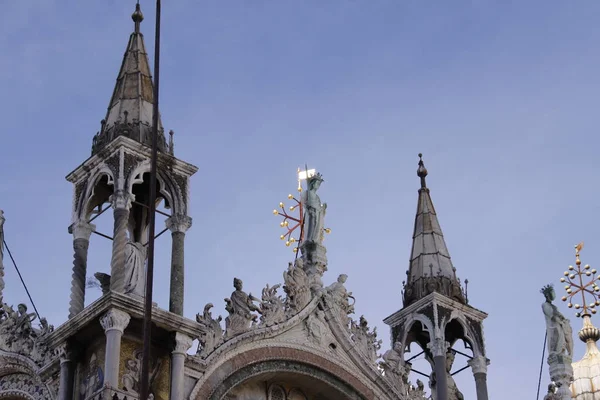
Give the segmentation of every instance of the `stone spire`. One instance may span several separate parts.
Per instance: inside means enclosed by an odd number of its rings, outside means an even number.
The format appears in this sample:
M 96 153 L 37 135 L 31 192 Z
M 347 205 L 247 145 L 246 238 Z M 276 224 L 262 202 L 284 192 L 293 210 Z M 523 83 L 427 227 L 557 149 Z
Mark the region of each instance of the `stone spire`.
M 428 173 L 424 165 L 421 154 L 419 154 L 419 161 L 417 173 L 420 179 L 421 187 L 418 192 L 418 203 L 413 236 L 413 243 L 404 295 L 404 306 L 407 306 L 432 292 L 437 292 L 462 303 L 466 303 L 463 293 L 444 240 L 443 236 L 425 179 Z
M 93 139 L 92 154 L 96 154 L 107 144 L 119 136 L 125 136 L 149 146 L 151 145 L 151 136 L 154 93 L 148 58 L 142 34 L 140 30 L 140 25 L 144 18 L 138 3 L 132 17 L 134 24 L 134 31 L 130 36 L 116 83 L 108 108 L 106 117 L 101 123 L 101 129 Z M 161 120 L 159 116 L 159 134 L 158 147 L 159 151 L 165 151 L 167 147 Z

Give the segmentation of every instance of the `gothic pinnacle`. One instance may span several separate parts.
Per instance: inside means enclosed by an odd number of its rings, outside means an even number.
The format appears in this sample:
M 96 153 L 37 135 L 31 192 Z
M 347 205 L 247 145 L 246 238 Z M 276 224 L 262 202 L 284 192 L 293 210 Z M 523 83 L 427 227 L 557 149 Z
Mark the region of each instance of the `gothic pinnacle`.
M 421 180 L 421 188 L 426 188 L 426 184 L 425 177 L 427 176 L 428 172 L 424 165 L 424 163 L 422 159 L 422 152 L 417 155 L 419 156 L 419 160 L 417 174 L 420 178 Z

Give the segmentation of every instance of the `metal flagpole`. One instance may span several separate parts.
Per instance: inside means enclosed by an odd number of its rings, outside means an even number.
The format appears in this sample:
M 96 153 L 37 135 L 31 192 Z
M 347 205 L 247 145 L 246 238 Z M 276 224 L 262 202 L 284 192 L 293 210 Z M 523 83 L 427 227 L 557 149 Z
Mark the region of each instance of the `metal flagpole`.
M 148 253 L 146 275 L 144 319 L 143 324 L 143 343 L 140 400 L 148 400 L 149 392 L 149 380 L 150 366 L 152 302 L 153 280 L 154 256 L 156 209 L 156 189 L 158 129 L 159 113 L 159 73 L 160 51 L 160 29 L 161 7 L 161 0 L 156 0 L 156 25 L 155 32 L 154 77 L 152 136 L 151 166 L 150 179 L 149 208 Z

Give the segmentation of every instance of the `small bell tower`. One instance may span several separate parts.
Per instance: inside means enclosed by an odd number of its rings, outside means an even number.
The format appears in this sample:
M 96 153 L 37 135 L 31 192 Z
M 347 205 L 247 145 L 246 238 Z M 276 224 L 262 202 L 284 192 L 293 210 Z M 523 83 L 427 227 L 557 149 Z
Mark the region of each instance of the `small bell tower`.
M 420 188 L 418 192 L 418 202 L 413 235 L 413 242 L 407 278 L 404 283 L 403 308 L 383 321 L 391 327 L 392 345 L 397 347 L 407 367 L 411 367 L 409 360 L 405 360 L 405 352 L 410 350 L 410 345 L 415 343 L 420 346 L 433 371 L 429 381 L 434 400 L 452 400 L 460 398 L 458 389 L 453 381 L 451 368 L 456 354 L 467 356 L 476 381 L 477 400 L 488 400 L 486 377 L 489 361 L 486 357 L 482 322 L 488 315 L 469 305 L 453 266 L 426 182 L 427 171 L 420 153 L 417 174 L 420 179 Z M 462 340 L 466 347 L 472 351 L 472 356 L 453 349 L 454 344 Z
M 93 137 L 91 156 L 66 177 L 74 186 L 72 217 L 69 233 L 73 235 L 74 256 L 68 321 L 49 335 L 48 341 L 52 350 L 60 354 L 60 379 L 59 400 L 85 399 L 139 399 L 141 371 L 142 328 L 150 212 L 149 202 L 154 91 L 146 49 L 140 27 L 144 17 L 138 2 L 132 17 L 134 24 L 123 58 L 105 118 L 101 121 L 100 131 Z M 152 341 L 150 349 L 150 389 L 155 400 L 183 400 L 184 359 L 194 337 L 198 337 L 198 324 L 183 317 L 184 289 L 184 235 L 193 222 L 189 215 L 189 193 L 190 177 L 197 171 L 196 167 L 175 157 L 172 130 L 167 141 L 159 115 L 158 120 L 158 146 L 156 188 L 156 205 L 163 202 L 166 212 L 156 211 L 167 216 L 165 231 L 170 230 L 172 238 L 170 293 L 168 311 L 155 306 L 152 311 Z M 87 268 L 88 249 L 93 232 L 112 241 L 110 274 L 95 273 L 103 292 L 102 297 L 85 307 L 86 277 L 94 273 Z M 97 232 L 94 220 L 107 217 L 112 218 L 112 232 Z
M 144 296 L 146 249 L 148 240 L 149 206 L 148 202 L 153 101 L 153 85 L 145 45 L 139 26 L 144 18 L 138 3 L 132 17 L 134 24 L 134 31 L 130 36 L 105 119 L 101 120 L 101 130 L 93 137 L 92 156 L 67 176 L 67 180 L 74 184 L 74 193 L 72 223 L 68 230 L 73 236 L 74 258 L 69 319 L 83 310 L 87 269 L 87 252 L 90 236 L 96 230 L 92 221 L 111 207 L 115 225 L 111 236 L 106 234 L 113 242 L 110 276 L 99 275 L 102 284 L 111 291 L 126 294 L 140 300 Z M 189 192 L 189 179 L 198 169 L 194 166 L 175 158 L 173 150 L 173 134 L 171 130 L 169 143 L 166 142 L 162 123 L 159 116 L 158 143 L 157 203 L 164 201 L 165 208 L 172 210 L 166 226 L 172 232 L 173 246 L 171 273 L 171 291 L 169 311 L 183 315 L 183 291 L 184 267 L 183 262 L 184 236 L 192 221 L 188 214 Z

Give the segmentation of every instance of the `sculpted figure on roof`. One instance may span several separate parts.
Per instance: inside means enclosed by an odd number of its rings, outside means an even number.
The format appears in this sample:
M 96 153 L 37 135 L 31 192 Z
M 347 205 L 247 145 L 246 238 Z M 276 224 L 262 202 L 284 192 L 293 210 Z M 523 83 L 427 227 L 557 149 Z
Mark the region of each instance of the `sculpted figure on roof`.
M 304 242 L 312 242 L 321 243 L 323 240 L 324 225 L 323 224 L 327 206 L 327 204 L 322 204 L 317 192 L 323 180 L 321 173 L 317 173 L 307 179 L 308 190 L 302 195 L 302 200 L 305 212 L 304 237 Z
M 247 294 L 242 290 L 243 286 L 242 280 L 235 277 L 233 283 L 236 290 L 232 293 L 230 298 L 225 298 L 226 308 L 230 315 L 226 318 L 226 337 L 231 337 L 237 334 L 241 333 L 250 329 L 252 325 L 257 323 L 257 315 L 252 312 L 261 312 L 261 310 L 253 301 L 261 301 L 250 294 Z
M 546 285 L 541 291 L 546 300 L 542 305 L 542 309 L 546 320 L 546 324 L 548 349 L 549 355 L 558 354 L 563 354 L 572 356 L 573 350 L 573 334 L 570 322 L 558 309 L 552 302 L 556 296 L 552 285 Z

